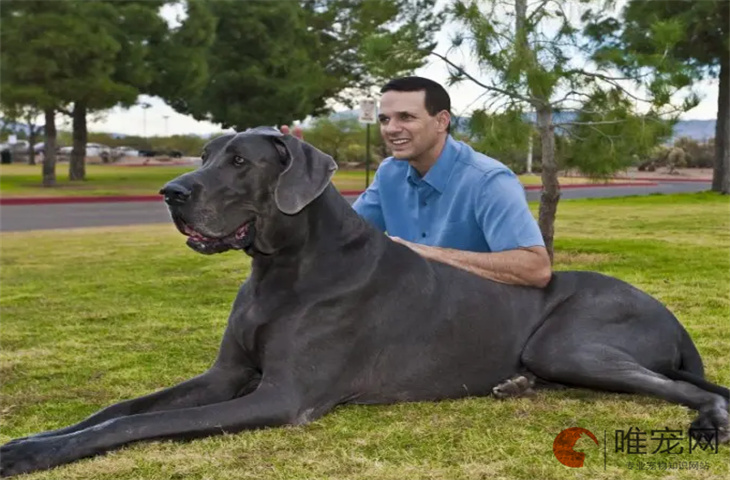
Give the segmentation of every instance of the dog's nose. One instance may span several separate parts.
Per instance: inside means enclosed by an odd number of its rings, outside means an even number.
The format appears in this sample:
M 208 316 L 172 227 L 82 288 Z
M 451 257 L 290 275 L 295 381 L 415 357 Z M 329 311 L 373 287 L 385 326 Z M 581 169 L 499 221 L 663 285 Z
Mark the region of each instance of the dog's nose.
M 159 193 L 164 195 L 164 201 L 169 205 L 177 205 L 179 206 L 185 204 L 189 199 L 192 193 L 190 189 L 176 182 L 170 182 L 161 189 Z

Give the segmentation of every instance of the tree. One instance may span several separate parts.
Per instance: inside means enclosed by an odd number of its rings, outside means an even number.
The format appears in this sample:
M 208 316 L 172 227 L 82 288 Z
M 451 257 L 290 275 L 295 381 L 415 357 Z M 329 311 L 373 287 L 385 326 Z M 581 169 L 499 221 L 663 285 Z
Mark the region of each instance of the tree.
M 69 179 L 82 180 L 85 176 L 85 157 L 88 135 L 86 121 L 88 114 L 118 105 L 131 106 L 141 93 L 159 94 L 173 98 L 195 93 L 203 84 L 207 74 L 201 59 L 213 33 L 213 20 L 201 0 L 188 0 L 186 4 L 190 14 L 180 26 L 169 28 L 159 11 L 166 0 L 124 1 L 105 0 L 92 2 L 79 1 L 59 2 L 6 2 L 3 6 L 3 46 L 12 59 L 3 57 L 3 104 L 15 108 L 44 105 L 73 117 L 73 147 L 69 168 Z M 49 119 L 56 115 L 45 115 Z
M 40 125 L 36 123 L 38 118 L 42 113 L 37 107 L 19 104 L 10 104 L 6 106 L 0 105 L 4 115 L 4 119 L 7 123 L 9 121 L 26 124 L 28 131 L 27 137 L 29 142 L 28 155 L 28 163 L 35 166 L 35 151 L 34 146 L 42 129 Z
M 43 186 L 48 187 L 54 186 L 56 182 L 55 167 L 56 136 L 55 117 L 57 111 L 64 106 L 62 79 L 66 78 L 67 64 L 59 51 L 64 46 L 64 40 L 68 35 L 64 14 L 65 5 L 60 2 L 14 1 L 5 1 L 0 12 L 0 20 L 2 24 L 0 31 L 0 41 L 3 47 L 3 54 L 0 60 L 2 72 L 0 76 L 1 102 L 4 109 L 18 112 L 27 107 L 36 108 L 44 112 L 45 123 L 44 132 L 45 140 L 43 170 Z
M 622 12 L 620 20 L 611 15 L 597 15 L 592 21 L 594 25 L 591 33 L 603 46 L 602 55 L 625 72 L 632 73 L 648 64 L 652 65 L 657 57 L 669 56 L 690 69 L 693 78 L 711 77 L 719 79 L 715 144 L 715 159 L 712 189 L 730 195 L 730 3 L 726 0 L 709 0 L 692 2 L 675 0 L 630 0 Z M 672 48 L 667 49 L 657 40 L 658 36 L 672 37 Z M 626 50 L 636 53 L 629 56 L 625 55 Z
M 351 100 L 360 91 L 369 87 L 387 72 L 411 70 L 421 66 L 431 44 L 424 40 L 435 29 L 436 20 L 431 11 L 435 0 L 304 0 L 300 2 L 211 2 L 208 7 L 217 20 L 215 39 L 208 51 L 209 80 L 199 95 L 189 96 L 172 103 L 177 111 L 240 130 L 262 124 L 281 125 L 327 112 L 331 101 Z M 381 62 L 380 69 L 374 71 L 377 61 Z
M 672 92 L 689 84 L 689 77 L 676 75 L 669 80 L 657 73 L 647 72 L 634 76 L 617 76 L 595 57 L 597 46 L 579 33 L 583 23 L 565 12 L 564 3 L 556 0 L 546 0 L 528 5 L 527 0 L 516 0 L 512 3 L 496 0 L 485 2 L 455 1 L 451 9 L 452 18 L 464 27 L 453 40 L 453 47 L 469 46 L 476 58 L 482 73 L 491 80 L 484 81 L 451 60 L 448 54 L 432 53 L 447 63 L 451 70 L 451 83 L 468 80 L 484 88 L 486 111 L 534 112 L 536 128 L 540 137 L 542 153 L 542 188 L 538 221 L 549 255 L 553 255 L 554 225 L 560 194 L 555 148 L 556 129 L 577 136 L 575 141 L 585 141 L 587 136 L 605 136 L 604 128 L 611 126 L 613 136 L 619 139 L 633 126 L 626 119 L 607 113 L 627 110 L 627 105 L 644 98 L 651 111 L 644 116 L 647 123 L 663 115 L 675 114 L 692 105 L 693 99 L 678 108 L 667 107 Z M 640 97 L 629 88 L 629 84 L 643 87 L 645 97 Z M 602 97 L 603 110 L 595 110 L 592 105 Z M 585 116 L 577 118 L 565 118 L 565 113 Z

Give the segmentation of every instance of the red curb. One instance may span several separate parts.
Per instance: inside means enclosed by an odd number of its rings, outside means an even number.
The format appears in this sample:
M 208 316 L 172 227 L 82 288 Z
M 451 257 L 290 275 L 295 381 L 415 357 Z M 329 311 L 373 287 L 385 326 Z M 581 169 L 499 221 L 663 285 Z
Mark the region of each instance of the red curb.
M 657 182 L 638 181 L 636 182 L 620 182 L 610 183 L 588 184 L 572 184 L 560 185 L 560 189 L 593 188 L 619 187 L 640 186 L 657 186 Z M 524 186 L 525 190 L 542 190 L 542 185 L 528 185 Z
M 0 198 L 0 205 L 24 205 L 47 204 L 61 204 L 84 203 L 102 203 L 125 202 L 135 202 L 162 201 L 162 195 L 139 195 L 137 196 L 127 195 L 125 196 L 99 196 L 77 197 L 28 197 Z
M 662 182 L 690 182 L 711 183 L 713 179 L 691 178 L 668 178 L 661 177 L 663 178 L 649 177 L 633 177 L 633 179 L 639 181 Z

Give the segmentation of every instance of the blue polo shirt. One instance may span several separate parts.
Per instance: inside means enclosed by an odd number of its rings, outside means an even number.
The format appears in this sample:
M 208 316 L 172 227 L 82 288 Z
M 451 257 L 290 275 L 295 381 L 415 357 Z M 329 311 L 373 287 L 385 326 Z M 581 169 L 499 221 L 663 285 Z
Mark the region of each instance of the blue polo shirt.
M 502 163 L 475 151 L 468 145 L 449 136 L 442 152 L 436 162 L 423 177 L 405 160 L 387 158 L 380 165 L 369 188 L 363 192 L 353 205 L 358 214 L 382 231 L 415 243 L 476 252 L 496 252 L 531 246 L 545 246 L 539 228 L 528 207 L 522 185 L 512 171 Z

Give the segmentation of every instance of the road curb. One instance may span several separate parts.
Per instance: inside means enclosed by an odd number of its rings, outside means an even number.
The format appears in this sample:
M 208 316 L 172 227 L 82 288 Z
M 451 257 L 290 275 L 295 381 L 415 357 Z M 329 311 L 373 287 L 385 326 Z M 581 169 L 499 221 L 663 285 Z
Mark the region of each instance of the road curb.
M 671 178 L 639 177 L 634 177 L 630 180 L 655 182 L 672 183 L 688 182 L 693 183 L 711 183 L 713 179 L 693 178 Z M 625 180 L 629 180 L 627 177 Z
M 162 195 L 127 195 L 123 196 L 97 196 L 75 197 L 26 197 L 0 198 L 0 205 L 31 205 L 54 204 L 96 203 L 140 202 L 162 201 Z
M 0 205 L 32 205 L 55 204 L 74 204 L 97 203 L 140 202 L 162 202 L 162 195 L 119 195 L 116 196 L 50 197 L 22 197 L 0 198 Z M 655 186 L 659 183 L 655 181 L 638 181 L 634 182 L 620 182 L 604 184 L 573 184 L 561 185 L 561 189 L 592 188 L 627 187 L 636 186 Z M 356 196 L 361 194 L 363 190 L 341 190 L 340 193 L 346 196 Z M 527 191 L 541 190 L 541 185 L 529 185 L 524 187 Z

